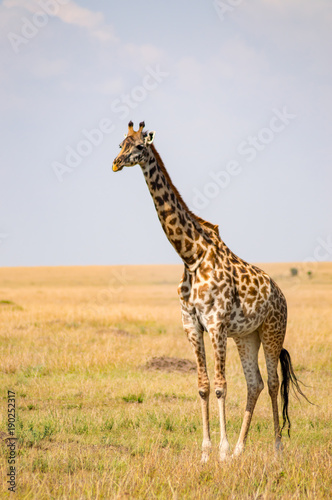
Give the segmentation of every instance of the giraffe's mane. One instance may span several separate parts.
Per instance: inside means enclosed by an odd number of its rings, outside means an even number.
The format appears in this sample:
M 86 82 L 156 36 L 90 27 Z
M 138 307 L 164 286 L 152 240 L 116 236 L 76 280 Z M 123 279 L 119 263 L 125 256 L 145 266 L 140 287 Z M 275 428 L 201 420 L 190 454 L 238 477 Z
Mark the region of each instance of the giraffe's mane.
M 206 232 L 206 228 L 207 229 L 213 232 L 218 238 L 220 237 L 219 232 L 218 225 L 215 225 L 203 219 L 192 212 L 184 201 L 181 195 L 177 189 L 174 185 L 159 154 L 153 144 L 151 144 L 151 148 L 156 159 L 159 167 L 160 168 L 173 191 L 176 197 L 190 216 L 193 219 L 199 223 Z

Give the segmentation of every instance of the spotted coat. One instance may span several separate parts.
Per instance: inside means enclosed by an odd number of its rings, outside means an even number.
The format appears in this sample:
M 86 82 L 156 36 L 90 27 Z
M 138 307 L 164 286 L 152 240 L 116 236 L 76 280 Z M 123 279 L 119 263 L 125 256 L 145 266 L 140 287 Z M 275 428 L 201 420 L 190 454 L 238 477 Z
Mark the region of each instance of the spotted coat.
M 262 342 L 264 350 L 268 374 L 268 387 L 272 403 L 276 450 L 280 447 L 280 433 L 277 398 L 279 386 L 277 366 L 285 335 L 287 319 L 286 300 L 276 283 L 261 269 L 244 261 L 235 255 L 220 238 L 218 226 L 205 221 L 191 212 L 174 185 L 153 143 L 154 133 L 144 133 L 144 121 L 140 125 L 139 130 L 135 132 L 130 121 L 127 136 L 120 146 L 121 150 L 113 163 L 113 171 L 139 164 L 142 170 L 163 229 L 168 239 L 184 263 L 184 273 L 178 289 L 184 329 L 191 344 L 197 361 L 198 387 L 202 406 L 203 428 L 202 461 L 208 460 L 211 443 L 209 425 L 209 406 L 210 384 L 206 366 L 204 332 L 208 332 L 213 346 L 215 362 L 214 386 L 219 408 L 220 424 L 220 459 L 226 458 L 229 448 L 226 432 L 225 403 L 227 388 L 225 372 L 227 338 L 233 338 L 237 346 L 247 383 L 247 404 L 239 438 L 233 454 L 238 455 L 243 450 L 255 404 L 264 385 L 258 366 L 258 350 Z

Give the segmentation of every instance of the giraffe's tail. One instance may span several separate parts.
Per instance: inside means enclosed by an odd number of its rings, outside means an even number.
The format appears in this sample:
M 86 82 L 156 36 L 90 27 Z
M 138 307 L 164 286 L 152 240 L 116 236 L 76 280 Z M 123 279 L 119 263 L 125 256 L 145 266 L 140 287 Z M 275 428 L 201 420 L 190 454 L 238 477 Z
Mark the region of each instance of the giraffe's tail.
M 305 395 L 300 388 L 299 383 L 303 384 L 296 376 L 292 364 L 290 355 L 286 349 L 282 348 L 279 358 L 280 360 L 282 377 L 282 381 L 280 389 L 282 402 L 282 406 L 283 424 L 281 429 L 281 433 L 287 422 L 288 428 L 288 436 L 290 436 L 290 432 L 291 424 L 288 412 L 289 398 L 290 382 L 292 383 L 295 395 L 298 399 L 297 393 L 306 399 L 306 401 L 312 404 Z

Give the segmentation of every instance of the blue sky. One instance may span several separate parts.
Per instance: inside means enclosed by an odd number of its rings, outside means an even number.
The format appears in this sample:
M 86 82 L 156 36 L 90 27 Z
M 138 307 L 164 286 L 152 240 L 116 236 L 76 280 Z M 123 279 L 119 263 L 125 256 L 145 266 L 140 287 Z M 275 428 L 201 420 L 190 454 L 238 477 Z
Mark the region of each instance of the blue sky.
M 177 263 L 181 261 L 164 236 L 139 166 L 114 174 L 111 166 L 130 119 L 137 123 L 144 119 L 148 129 L 156 131 L 155 144 L 172 178 L 188 205 L 203 218 L 219 225 L 222 238 L 236 254 L 251 262 L 322 260 L 331 260 L 332 167 L 331 116 L 332 7 L 330 0 L 262 0 L 188 1 L 141 1 L 3 0 L 0 4 L 1 46 L 1 139 L 0 196 L 2 209 L 0 216 L 0 266 Z

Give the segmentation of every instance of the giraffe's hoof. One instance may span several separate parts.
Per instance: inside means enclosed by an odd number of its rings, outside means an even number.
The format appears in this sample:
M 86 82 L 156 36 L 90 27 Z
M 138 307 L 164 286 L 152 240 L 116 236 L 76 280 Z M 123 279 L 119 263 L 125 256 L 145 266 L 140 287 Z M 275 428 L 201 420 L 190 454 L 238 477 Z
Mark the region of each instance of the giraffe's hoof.
M 219 461 L 222 462 L 223 462 L 229 459 L 231 456 L 228 452 L 220 451 L 219 456 Z
M 281 455 L 283 451 L 283 445 L 281 441 L 277 441 L 275 444 L 275 454 L 277 457 Z
M 232 458 L 235 458 L 239 456 L 243 453 L 244 449 L 244 446 L 243 445 L 240 445 L 236 446 L 232 455 Z
M 228 442 L 221 445 L 219 447 L 219 459 L 220 461 L 224 461 L 230 458 L 230 448 Z
M 202 450 L 201 463 L 207 463 L 209 459 L 209 457 L 211 450 L 212 446 L 211 441 L 210 439 L 204 439 L 202 445 Z

